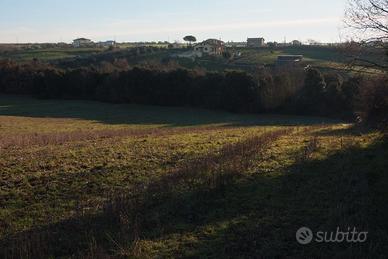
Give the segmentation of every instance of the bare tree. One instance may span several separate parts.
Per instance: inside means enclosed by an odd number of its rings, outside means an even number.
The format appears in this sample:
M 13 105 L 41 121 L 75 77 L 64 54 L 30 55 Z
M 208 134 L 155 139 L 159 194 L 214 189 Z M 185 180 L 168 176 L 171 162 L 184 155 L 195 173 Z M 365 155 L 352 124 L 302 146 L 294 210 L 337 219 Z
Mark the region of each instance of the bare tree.
M 349 0 L 348 6 L 345 15 L 345 22 L 348 32 L 352 39 L 358 41 L 349 43 L 346 47 L 349 53 L 353 53 L 353 64 L 362 67 L 381 69 L 387 71 L 388 67 L 388 0 Z

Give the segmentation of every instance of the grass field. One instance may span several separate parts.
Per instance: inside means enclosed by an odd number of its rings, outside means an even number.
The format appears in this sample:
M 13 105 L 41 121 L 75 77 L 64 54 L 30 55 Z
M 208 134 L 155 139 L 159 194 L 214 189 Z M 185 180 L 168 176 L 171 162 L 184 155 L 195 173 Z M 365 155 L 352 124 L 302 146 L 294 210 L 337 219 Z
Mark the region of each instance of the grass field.
M 348 67 L 349 59 L 340 49 L 334 47 L 312 46 L 302 46 L 300 47 L 260 48 L 256 49 L 248 48 L 228 49 L 232 52 L 241 52 L 242 56 L 233 60 L 228 60 L 221 57 L 204 57 L 193 61 L 189 59 L 181 59 L 175 60 L 178 64 L 189 69 L 200 68 L 210 71 L 241 70 L 256 74 L 258 66 L 275 64 L 276 60 L 279 55 L 304 55 L 302 66 L 311 65 L 318 68 L 323 72 L 334 71 L 346 76 L 352 74 Z M 168 50 L 159 45 L 163 51 L 133 56 L 127 51 L 134 47 L 132 44 L 119 44 L 120 50 L 106 52 L 106 49 L 100 48 L 54 48 L 23 50 L 16 50 L 4 52 L 0 50 L 0 59 L 9 59 L 23 62 L 35 59 L 48 62 L 52 62 L 64 68 L 86 66 L 93 64 L 97 65 L 103 61 L 107 61 L 111 62 L 116 59 L 127 59 L 128 63 L 133 66 L 144 64 L 160 64 L 162 60 L 168 60 L 172 54 L 176 54 L 176 50 Z M 355 72 L 359 70 L 365 73 L 381 73 L 381 71 L 373 69 L 367 69 L 356 66 L 352 68 Z M 376 55 L 375 59 L 378 60 L 380 57 Z M 153 45 L 144 45 L 151 47 Z
M 200 67 L 209 70 L 222 72 L 226 69 L 231 69 L 244 70 L 250 72 L 256 73 L 258 67 L 265 65 L 271 65 L 275 64 L 279 55 L 303 55 L 303 61 L 301 65 L 304 66 L 311 65 L 320 69 L 323 71 L 336 71 L 345 74 L 349 74 L 347 66 L 349 59 L 338 49 L 334 47 L 310 46 L 303 46 L 301 47 L 290 47 L 268 48 L 229 48 L 228 50 L 233 53 L 240 52 L 241 56 L 231 60 L 227 60 L 223 58 L 211 58 L 205 57 L 193 62 L 183 59 L 179 60 L 179 63 L 184 66 L 189 68 Z
M 305 59 L 305 63 L 311 64 L 317 66 L 332 68 L 340 68 L 346 60 L 338 49 L 326 47 L 313 47 L 306 46 L 302 47 L 292 47 L 272 49 L 268 48 L 254 49 L 249 49 L 243 48 L 238 50 L 242 52 L 242 57 L 234 62 L 250 65 L 273 64 L 277 59 L 277 55 L 304 55 Z M 54 48 L 52 49 L 45 49 L 25 50 L 11 51 L 6 53 L 0 54 L 0 58 L 8 58 L 20 61 L 28 61 L 36 58 L 45 61 L 54 61 L 68 58 L 83 57 L 89 57 L 101 53 L 105 49 L 91 48 L 70 48 L 66 49 Z M 185 66 L 190 67 L 200 66 L 212 70 L 222 70 L 226 68 L 231 68 L 231 64 L 223 66 L 221 60 L 204 59 L 194 64 L 187 61 L 182 63 Z M 122 53 L 125 55 L 125 47 L 130 48 L 130 45 L 122 45 L 121 48 L 124 48 Z M 163 57 L 170 56 L 167 51 Z
M 340 50 L 333 47 L 321 47 L 305 46 L 300 47 L 288 47 L 276 48 L 246 49 L 242 49 L 243 60 L 247 62 L 260 62 L 269 64 L 274 63 L 279 55 L 303 55 L 305 61 L 310 62 L 314 64 L 328 62 L 333 62 L 342 63 L 346 61 L 344 54 Z
M 68 58 L 85 57 L 101 53 L 105 49 L 93 48 L 67 48 L 63 49 L 59 48 L 51 48 L 46 49 L 41 49 L 21 50 L 17 50 L 0 53 L 0 59 L 10 59 L 18 61 L 30 61 L 34 59 L 38 59 L 44 61 L 48 61 L 64 59 Z
M 297 117 L 277 115 L 243 115 L 186 108 L 168 108 L 128 105 L 118 105 L 81 101 L 38 100 L 27 97 L 0 96 L 0 256 L 11 258 L 81 257 L 86 258 L 237 258 L 289 256 L 294 257 L 351 257 L 388 254 L 387 215 L 388 181 L 386 173 L 388 152 L 387 144 L 379 132 L 362 132 L 351 125 L 319 118 Z M 368 242 L 360 244 L 321 244 L 299 245 L 295 239 L 295 231 L 305 225 L 317 231 L 335 231 L 337 226 L 344 230 L 354 226 L 363 231 L 369 231 Z

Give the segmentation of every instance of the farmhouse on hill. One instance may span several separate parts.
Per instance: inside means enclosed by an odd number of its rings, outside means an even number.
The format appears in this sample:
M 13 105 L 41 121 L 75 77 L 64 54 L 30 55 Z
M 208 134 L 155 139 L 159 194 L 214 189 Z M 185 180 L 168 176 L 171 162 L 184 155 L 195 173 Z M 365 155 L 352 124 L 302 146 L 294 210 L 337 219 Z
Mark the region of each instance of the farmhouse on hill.
M 255 48 L 264 47 L 265 45 L 265 39 L 263 38 L 248 38 L 247 41 L 247 47 L 251 47 Z
M 223 54 L 225 46 L 225 44 L 223 41 L 215 39 L 208 39 L 198 44 L 194 45 L 194 51 L 200 53 L 214 56 L 221 55 Z
M 84 38 L 79 38 L 74 40 L 73 41 L 73 46 L 77 48 L 82 47 L 86 47 L 94 44 L 92 40 Z

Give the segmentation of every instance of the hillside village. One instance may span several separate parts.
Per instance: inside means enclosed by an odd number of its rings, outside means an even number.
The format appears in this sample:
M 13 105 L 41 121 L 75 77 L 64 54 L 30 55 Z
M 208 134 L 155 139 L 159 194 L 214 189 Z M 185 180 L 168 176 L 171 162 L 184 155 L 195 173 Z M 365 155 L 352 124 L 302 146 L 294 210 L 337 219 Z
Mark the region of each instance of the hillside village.
M 279 42 L 269 41 L 262 37 L 248 37 L 245 41 L 237 42 L 229 41 L 225 42 L 220 39 L 211 38 L 199 41 L 193 36 L 195 40 L 191 42 L 184 42 L 176 40 L 175 42 L 162 41 L 148 42 L 118 42 L 114 39 L 110 39 L 99 41 L 95 41 L 86 37 L 75 38 L 70 44 L 65 42 L 53 43 L 44 43 L 4 44 L 0 44 L 0 54 L 12 57 L 13 53 L 24 51 L 32 59 L 40 59 L 39 51 L 48 53 L 47 49 L 54 54 L 59 51 L 70 59 L 68 60 L 93 57 L 97 54 L 96 58 L 104 60 L 104 55 L 108 58 L 125 58 L 126 53 L 136 53 L 142 55 L 142 53 L 164 51 L 168 53 L 168 57 L 172 59 L 186 59 L 192 62 L 210 57 L 233 61 L 238 67 L 251 66 L 255 63 L 242 61 L 250 57 L 252 53 L 269 53 L 268 55 L 275 56 L 275 59 L 271 57 L 271 60 L 260 62 L 257 64 L 292 65 L 301 63 L 305 58 L 305 53 L 307 49 L 321 48 L 340 48 L 347 43 L 322 43 L 312 40 L 305 42 L 297 40 Z M 282 51 L 285 49 L 295 49 L 295 51 Z M 70 53 L 77 53 L 75 56 Z M 112 55 L 107 55 L 109 51 Z M 167 58 L 165 55 L 163 59 Z
M 312 42 L 305 44 L 297 40 L 282 43 L 272 42 L 267 42 L 263 37 L 249 38 L 243 42 L 225 42 L 219 39 L 211 38 L 198 42 L 194 36 L 190 36 L 196 40 L 184 43 L 177 41 L 172 43 L 167 41 L 151 42 L 120 42 L 110 39 L 102 41 L 97 41 L 84 37 L 74 39 L 71 44 L 63 42 L 56 43 L 24 44 L 0 44 L 0 54 L 3 53 L 12 57 L 13 53 L 17 53 L 23 51 L 34 60 L 39 60 L 41 56 L 37 53 L 50 53 L 46 50 L 52 51 L 53 55 L 59 51 L 69 58 L 53 61 L 55 62 L 74 61 L 82 59 L 96 59 L 101 61 L 114 59 L 127 58 L 128 54 L 141 55 L 150 52 L 155 52 L 166 53 L 162 59 L 169 59 L 186 60 L 194 62 L 208 59 L 209 56 L 220 60 L 216 62 L 221 64 L 227 62 L 231 68 L 253 68 L 257 62 L 250 62 L 243 61 L 251 56 L 251 50 L 255 53 L 264 53 L 268 52 L 272 56 L 276 56 L 269 61 L 261 62 L 258 60 L 259 65 L 271 64 L 274 65 L 296 65 L 301 63 L 304 59 L 304 51 L 299 52 L 283 53 L 282 49 L 287 48 L 295 48 L 295 50 L 302 47 L 335 47 L 335 44 L 328 45 Z M 75 56 L 70 53 L 77 53 Z
M 181 58 L 187 58 L 193 60 L 197 58 L 201 58 L 205 56 L 223 56 L 229 59 L 237 59 L 242 56 L 242 52 L 235 47 L 233 44 L 228 46 L 225 42 L 215 39 L 208 39 L 195 45 L 188 49 L 190 50 L 177 54 L 173 54 L 172 57 Z M 264 38 L 248 38 L 246 43 L 243 48 L 249 48 L 258 49 L 262 48 L 286 46 L 293 46 L 295 47 L 302 46 L 301 42 L 294 40 L 290 44 L 276 45 L 271 44 L 266 44 Z M 300 63 L 303 59 L 303 55 L 297 54 L 299 55 L 279 55 L 275 64 L 278 65 L 295 65 Z
M 298 40 L 293 40 L 290 42 L 285 41 L 280 43 L 276 42 L 267 42 L 262 36 L 257 38 L 247 38 L 247 40 L 243 42 L 225 42 L 219 39 L 214 39 L 210 38 L 198 43 L 194 44 L 194 47 L 197 47 L 196 51 L 197 51 L 211 55 L 221 55 L 221 48 L 240 48 L 254 48 L 277 47 L 297 46 L 310 45 L 318 46 L 337 45 L 333 43 L 329 44 L 321 43 L 311 40 L 306 44 L 305 44 Z M 127 43 L 119 43 L 114 40 L 110 40 L 102 41 L 95 42 L 90 39 L 84 38 L 78 38 L 73 40 L 71 46 L 75 48 L 96 47 L 110 47 L 119 46 L 123 44 L 129 44 Z M 168 42 L 139 42 L 129 43 L 133 46 L 143 46 L 148 45 L 157 46 L 163 48 L 186 48 L 191 45 L 177 41 L 172 43 Z M 206 48 L 206 44 L 211 47 L 208 49 Z M 202 45 L 205 48 L 201 48 Z

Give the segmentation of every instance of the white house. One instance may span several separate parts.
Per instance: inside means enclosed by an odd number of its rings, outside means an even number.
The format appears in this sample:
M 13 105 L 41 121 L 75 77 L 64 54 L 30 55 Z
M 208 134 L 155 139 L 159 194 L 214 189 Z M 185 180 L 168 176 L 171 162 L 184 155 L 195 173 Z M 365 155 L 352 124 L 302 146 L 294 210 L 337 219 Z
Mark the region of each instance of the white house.
M 79 38 L 74 40 L 73 41 L 73 46 L 77 48 L 81 47 L 85 47 L 95 44 L 89 39 L 83 38 Z
M 222 55 L 224 51 L 225 47 L 225 43 L 222 41 L 214 39 L 208 39 L 198 44 L 194 45 L 194 51 L 200 53 L 208 55 L 212 55 L 214 56 L 218 55 Z

